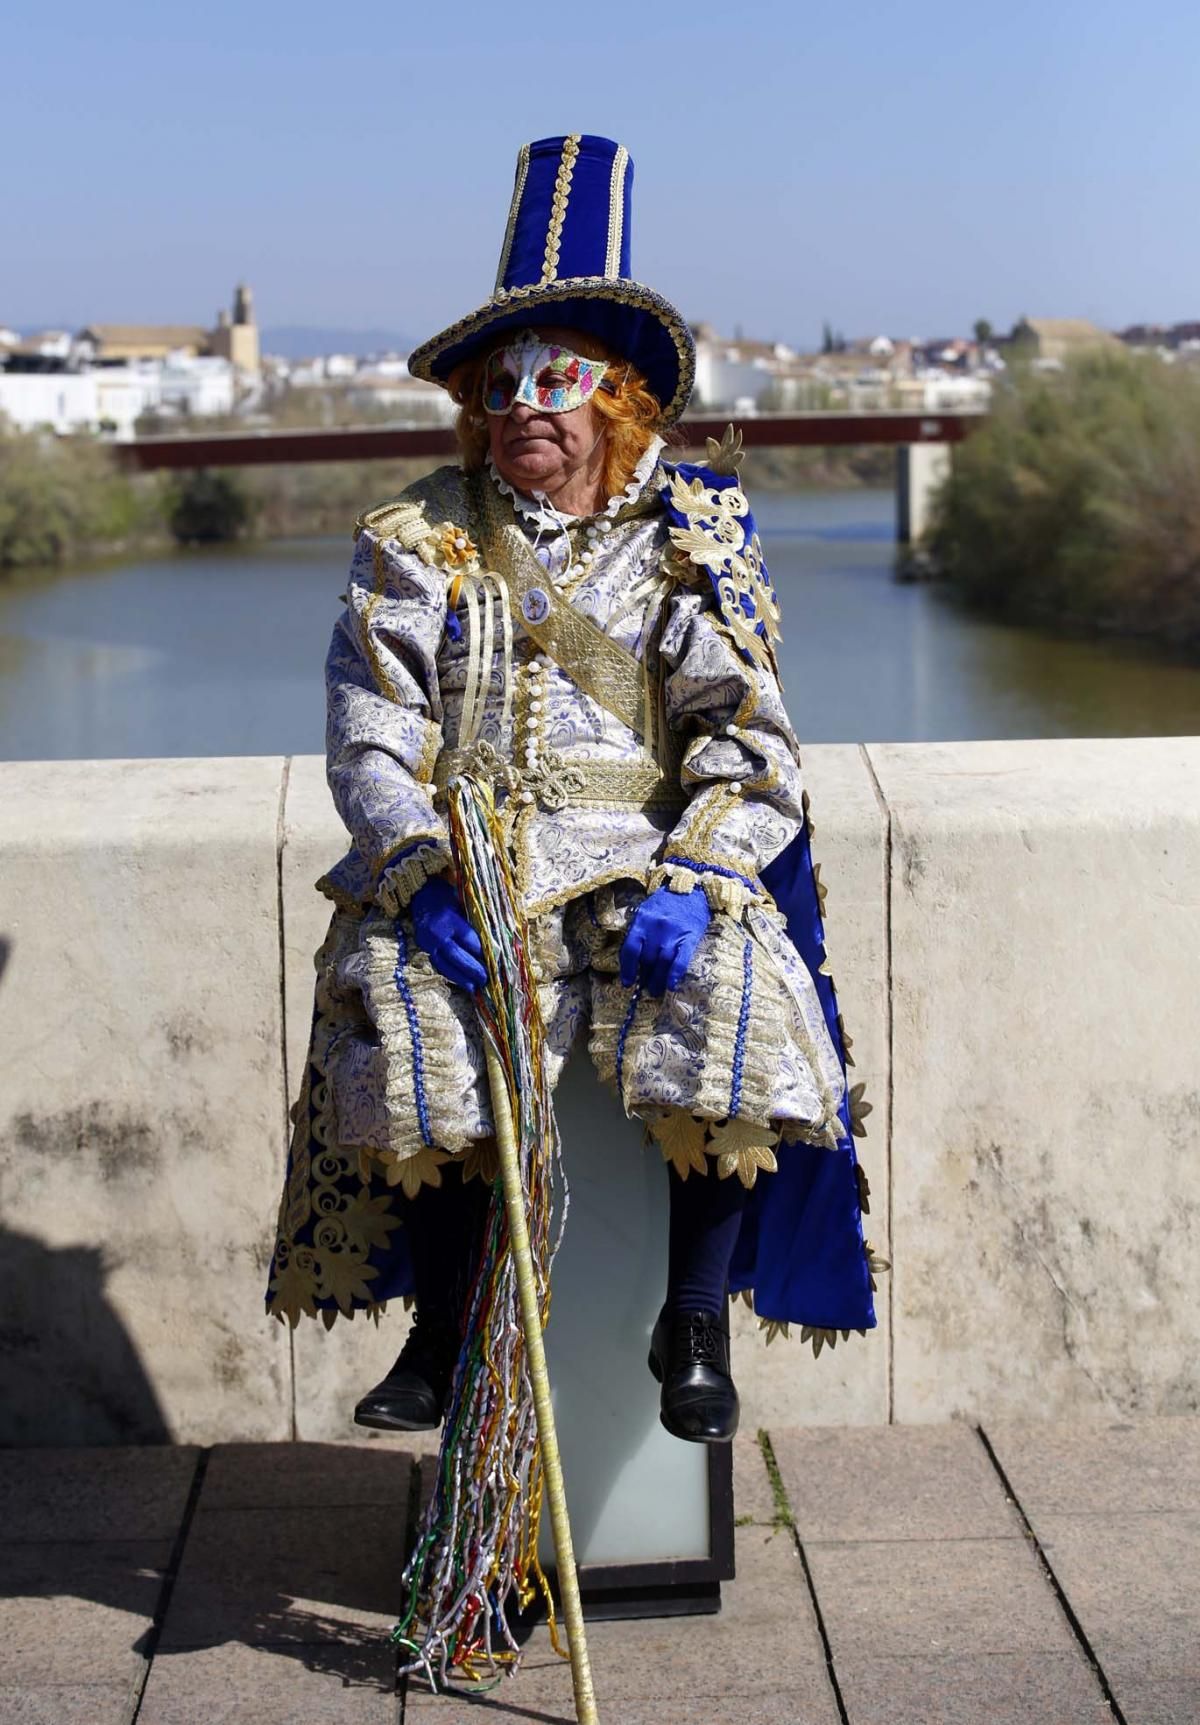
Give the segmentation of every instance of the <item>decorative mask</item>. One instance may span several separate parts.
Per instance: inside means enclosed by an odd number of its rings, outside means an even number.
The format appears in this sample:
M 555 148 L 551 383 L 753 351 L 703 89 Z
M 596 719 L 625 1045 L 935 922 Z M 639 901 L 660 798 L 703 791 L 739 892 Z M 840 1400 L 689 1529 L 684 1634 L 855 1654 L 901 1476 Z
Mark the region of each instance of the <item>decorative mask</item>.
M 607 362 L 585 357 L 566 347 L 543 341 L 532 333 L 524 333 L 512 343 L 493 351 L 486 360 L 483 387 L 483 406 L 490 415 L 505 415 L 519 402 L 546 414 L 571 412 L 589 400 L 608 370 Z

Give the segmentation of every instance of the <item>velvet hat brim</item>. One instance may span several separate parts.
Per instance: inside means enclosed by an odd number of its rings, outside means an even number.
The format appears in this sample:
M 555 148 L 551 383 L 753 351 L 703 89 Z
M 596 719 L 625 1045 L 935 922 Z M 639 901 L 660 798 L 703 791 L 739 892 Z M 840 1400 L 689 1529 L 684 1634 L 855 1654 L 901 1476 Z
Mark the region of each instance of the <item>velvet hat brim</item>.
M 577 329 L 597 337 L 639 369 L 662 406 L 662 424 L 673 424 L 685 410 L 694 383 L 695 353 L 691 331 L 679 313 L 666 299 L 637 282 L 622 278 L 590 277 L 560 279 L 505 291 L 417 348 L 408 359 L 410 375 L 445 386 L 457 365 L 494 345 L 505 332 L 523 327 L 554 326 Z

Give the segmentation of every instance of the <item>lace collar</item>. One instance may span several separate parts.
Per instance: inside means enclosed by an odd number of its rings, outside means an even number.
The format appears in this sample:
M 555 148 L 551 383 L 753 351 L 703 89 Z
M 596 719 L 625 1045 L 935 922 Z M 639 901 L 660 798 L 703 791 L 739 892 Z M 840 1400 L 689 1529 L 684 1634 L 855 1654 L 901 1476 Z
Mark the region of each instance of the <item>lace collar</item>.
M 665 440 L 656 435 L 634 469 L 630 482 L 619 495 L 609 498 L 604 508 L 587 517 L 576 516 L 556 511 L 542 493 L 539 498 L 523 494 L 503 479 L 489 454 L 485 464 L 491 480 L 502 494 L 510 499 L 516 511 L 524 518 L 540 528 L 562 530 L 582 520 L 592 519 L 610 525 L 620 509 L 637 500 L 654 471 Z

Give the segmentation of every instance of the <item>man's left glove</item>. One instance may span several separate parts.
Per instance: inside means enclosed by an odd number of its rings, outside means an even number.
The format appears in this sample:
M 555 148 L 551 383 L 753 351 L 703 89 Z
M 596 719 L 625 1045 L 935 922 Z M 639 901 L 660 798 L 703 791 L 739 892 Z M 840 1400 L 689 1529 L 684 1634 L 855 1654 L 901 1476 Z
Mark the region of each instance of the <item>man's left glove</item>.
M 639 904 L 620 950 L 620 979 L 624 986 L 631 987 L 639 977 L 652 996 L 662 996 L 666 989 L 676 990 L 683 981 L 696 948 L 711 918 L 708 900 L 702 888 L 696 887 L 689 893 L 676 893 L 664 884 Z
M 478 936 L 464 914 L 455 888 L 445 876 L 440 874 L 432 877 L 413 895 L 409 907 L 417 943 L 429 956 L 436 970 L 449 981 L 471 992 L 487 985 L 487 974 L 482 962 L 482 947 Z

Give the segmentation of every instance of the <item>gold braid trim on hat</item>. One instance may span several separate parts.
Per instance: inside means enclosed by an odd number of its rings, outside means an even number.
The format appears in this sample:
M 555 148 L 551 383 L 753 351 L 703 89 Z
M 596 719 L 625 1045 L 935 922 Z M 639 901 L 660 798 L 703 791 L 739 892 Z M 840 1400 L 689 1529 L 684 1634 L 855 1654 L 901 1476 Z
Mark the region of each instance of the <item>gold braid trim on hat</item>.
M 552 199 L 543 268 L 542 285 L 556 279 L 560 253 L 562 232 L 566 214 L 575 163 L 579 153 L 581 135 L 571 134 L 565 140 Z
M 610 199 L 608 229 L 608 239 L 604 274 L 610 278 L 619 278 L 619 270 L 624 218 L 624 189 L 629 157 L 625 146 L 618 146 L 613 161 L 610 185 Z
M 525 188 L 530 158 L 530 144 L 524 144 L 519 151 L 513 195 L 498 269 L 493 291 L 498 294 L 503 288 L 504 278 L 510 259 L 516 224 Z

